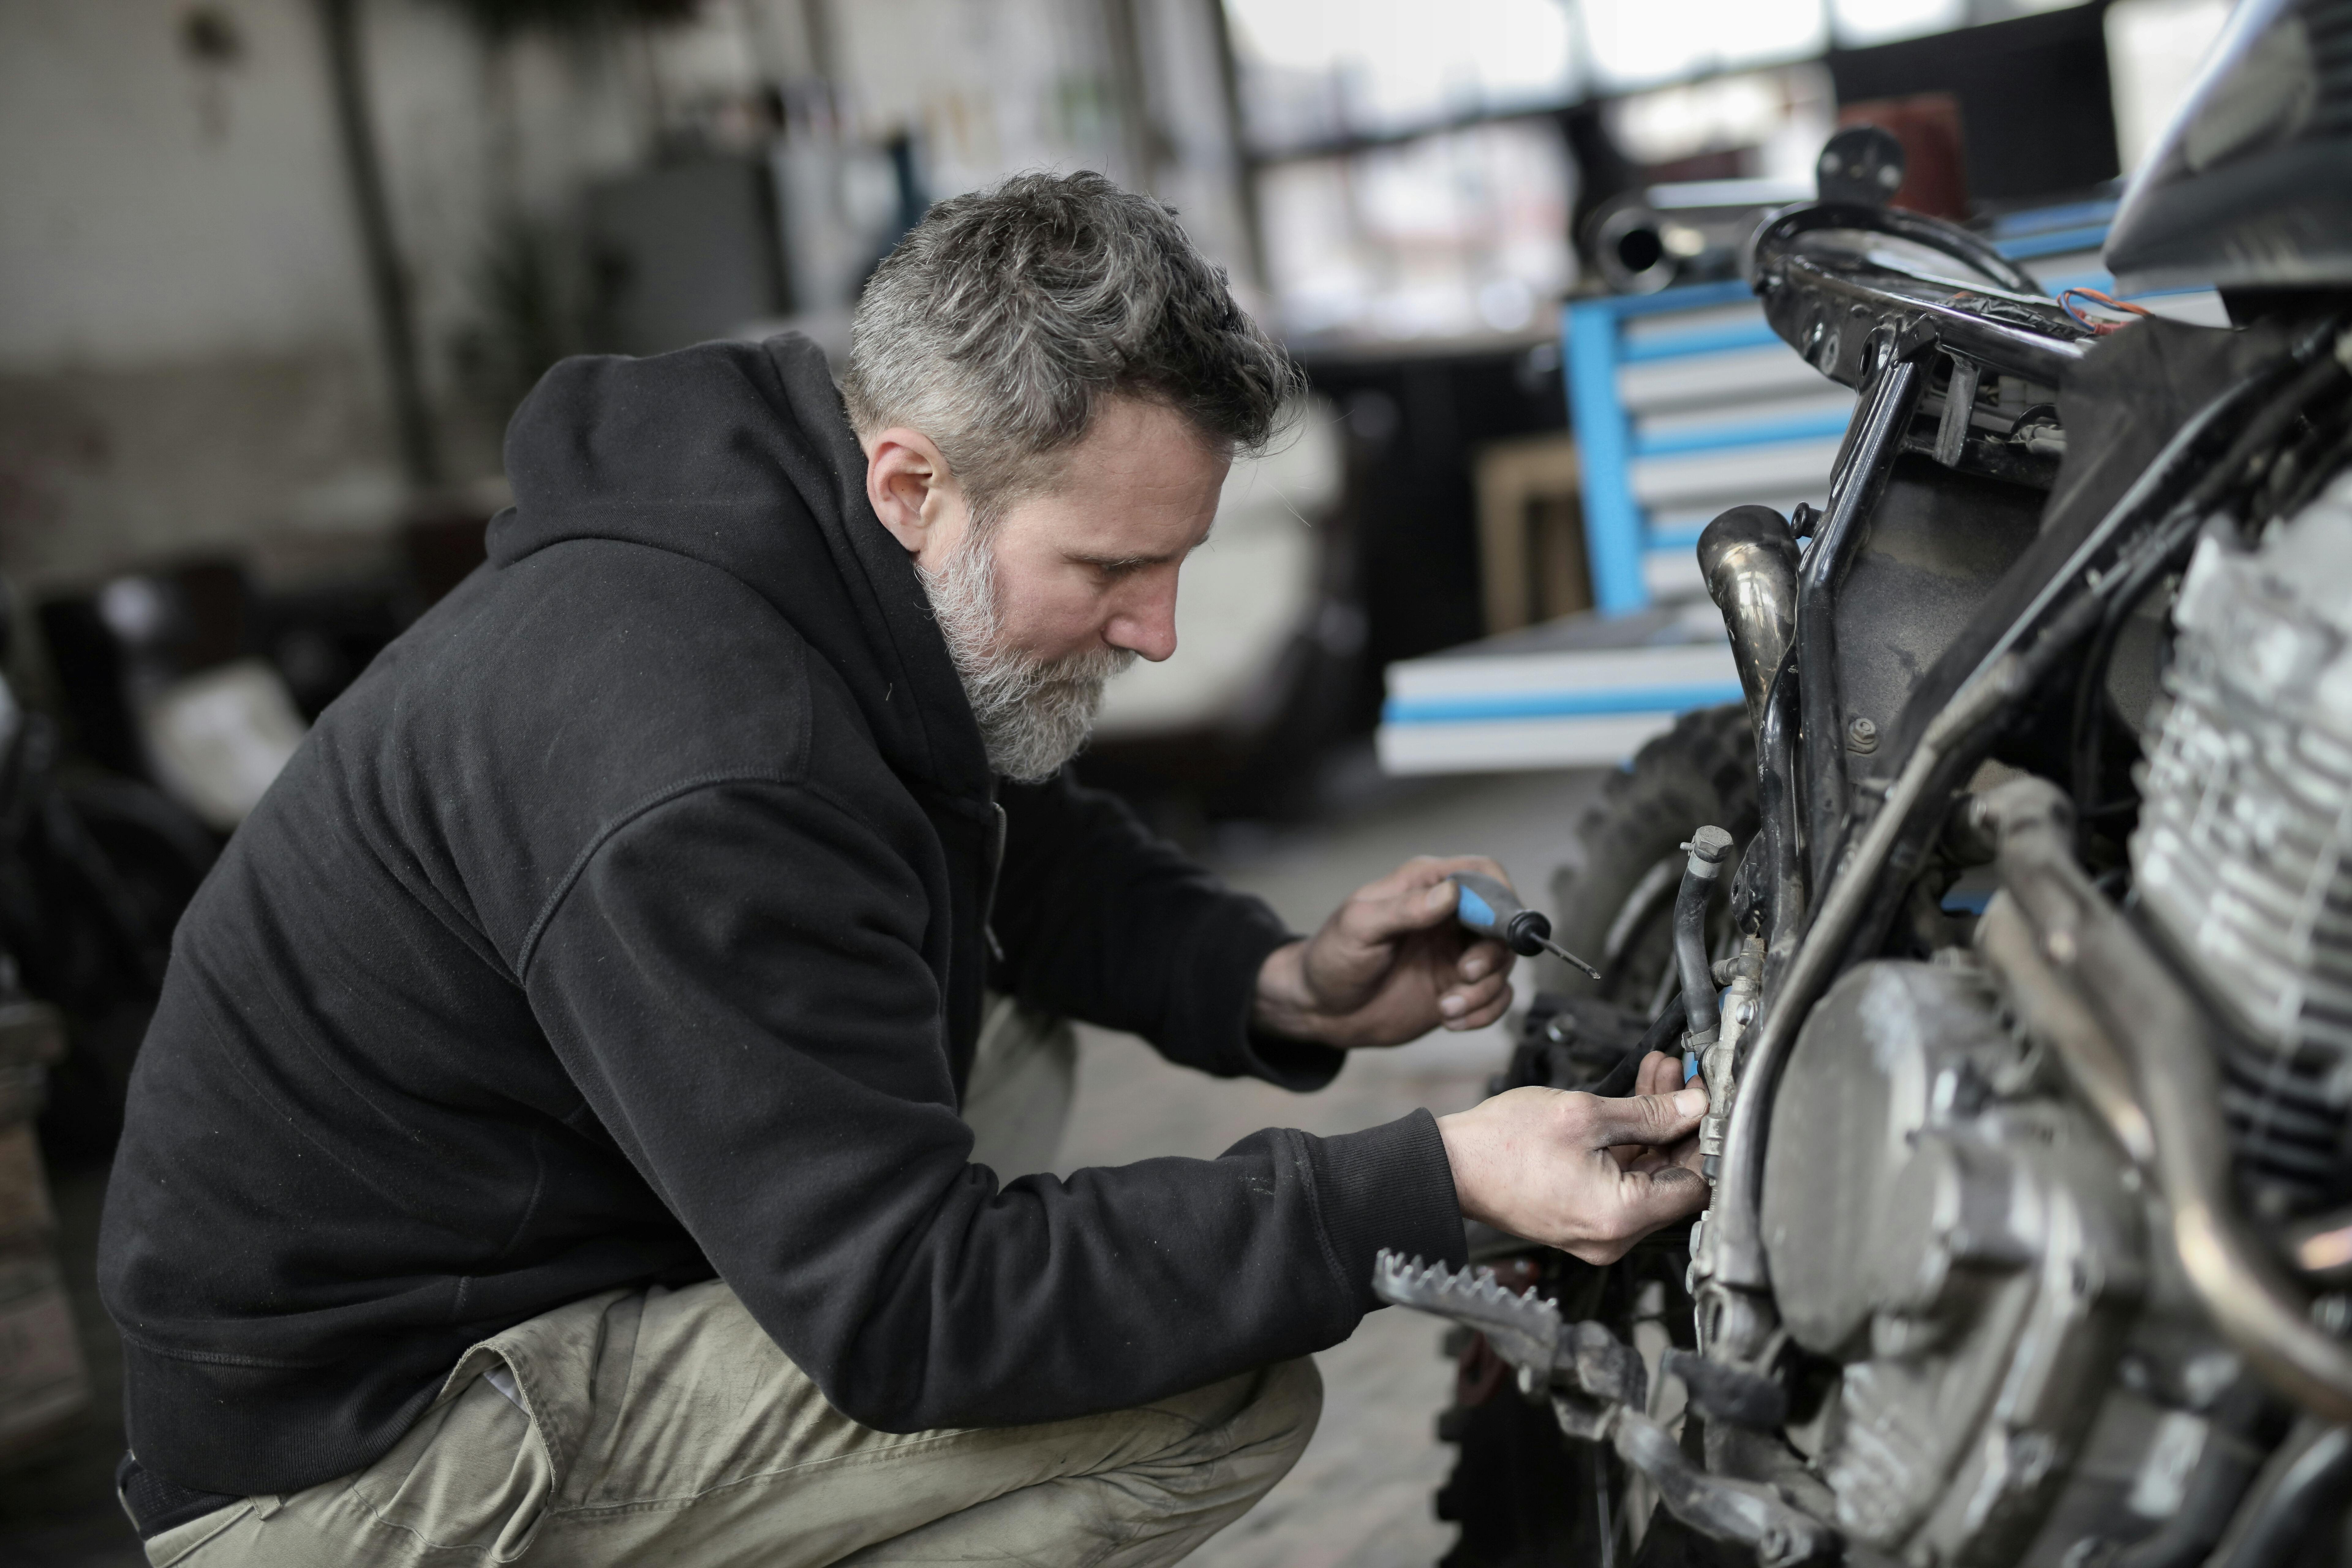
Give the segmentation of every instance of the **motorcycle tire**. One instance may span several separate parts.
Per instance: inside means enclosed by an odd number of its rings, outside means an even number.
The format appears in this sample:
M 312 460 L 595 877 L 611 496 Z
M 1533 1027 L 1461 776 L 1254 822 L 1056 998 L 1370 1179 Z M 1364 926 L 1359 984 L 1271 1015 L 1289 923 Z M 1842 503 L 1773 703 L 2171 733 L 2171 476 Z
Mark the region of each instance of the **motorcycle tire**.
M 1551 885 L 1555 938 L 1562 946 L 1592 961 L 1603 973 L 1598 983 L 1549 956 L 1538 962 L 1537 989 L 1563 996 L 1592 996 L 1655 1016 L 1673 987 L 1672 910 L 1685 858 L 1682 847 L 1703 824 L 1722 826 L 1743 847 L 1758 829 L 1755 743 L 1744 705 L 1732 704 L 1685 712 L 1667 732 L 1644 744 L 1629 768 L 1612 776 L 1576 829 L 1571 858 L 1555 873 Z M 1727 925 L 1727 901 L 1718 894 L 1716 920 Z M 1729 887 L 1736 860 L 1718 885 Z
M 1455 1405 L 1438 1417 L 1439 1438 L 1458 1447 L 1458 1458 L 1451 1478 L 1433 1499 L 1437 1519 L 1460 1525 L 1460 1536 L 1440 1568 L 1549 1568 L 1555 1563 L 1599 1562 L 1597 1515 L 1591 1505 L 1592 1479 L 1580 1475 L 1550 1409 L 1528 1402 L 1505 1386 L 1473 1405 Z M 1583 1466 L 1592 1465 L 1597 1450 L 1583 1444 Z

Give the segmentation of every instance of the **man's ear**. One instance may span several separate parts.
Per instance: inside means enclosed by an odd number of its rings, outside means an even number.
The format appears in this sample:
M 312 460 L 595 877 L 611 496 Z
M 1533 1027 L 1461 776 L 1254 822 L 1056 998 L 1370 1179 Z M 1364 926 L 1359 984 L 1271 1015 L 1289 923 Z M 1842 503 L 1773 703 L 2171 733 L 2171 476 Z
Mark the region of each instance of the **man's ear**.
M 880 521 L 911 555 L 936 554 L 953 541 L 940 537 L 951 514 L 960 513 L 954 484 L 940 451 L 929 438 L 909 428 L 896 426 L 860 442 L 867 456 L 866 484 L 867 499 Z

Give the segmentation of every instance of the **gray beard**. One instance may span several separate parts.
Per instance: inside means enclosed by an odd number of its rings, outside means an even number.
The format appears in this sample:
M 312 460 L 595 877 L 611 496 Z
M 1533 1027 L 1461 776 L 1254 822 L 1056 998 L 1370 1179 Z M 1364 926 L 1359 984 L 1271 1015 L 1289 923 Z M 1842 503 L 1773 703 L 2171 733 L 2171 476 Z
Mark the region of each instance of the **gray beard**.
M 1097 648 L 1049 661 L 1002 648 L 1002 618 L 996 600 L 995 563 L 977 519 L 947 563 L 937 572 L 917 566 L 919 578 L 979 727 L 992 771 L 1018 783 L 1037 783 L 1050 777 L 1082 749 L 1089 737 L 1107 681 L 1134 662 L 1133 650 Z

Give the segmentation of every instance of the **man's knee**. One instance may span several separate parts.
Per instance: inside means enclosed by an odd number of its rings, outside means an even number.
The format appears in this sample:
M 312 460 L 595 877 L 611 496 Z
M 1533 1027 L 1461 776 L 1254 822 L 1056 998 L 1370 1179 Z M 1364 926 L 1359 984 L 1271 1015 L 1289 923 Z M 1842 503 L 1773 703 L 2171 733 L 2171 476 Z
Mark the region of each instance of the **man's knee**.
M 1287 1473 L 1309 1442 L 1317 1427 L 1322 1408 L 1323 1386 L 1314 1361 L 1303 1357 L 1268 1366 L 1243 1380 L 1246 1393 L 1229 1416 L 1202 1432 L 1203 1459 L 1215 1458 L 1258 1480 L 1255 1489 L 1262 1494 Z
M 1304 1448 L 1318 1426 L 1323 1405 L 1323 1386 L 1317 1365 L 1310 1357 L 1302 1357 L 1270 1366 L 1264 1372 L 1265 1384 L 1258 1401 L 1268 1410 L 1269 1422 L 1277 1424 L 1285 1442 L 1295 1452 Z

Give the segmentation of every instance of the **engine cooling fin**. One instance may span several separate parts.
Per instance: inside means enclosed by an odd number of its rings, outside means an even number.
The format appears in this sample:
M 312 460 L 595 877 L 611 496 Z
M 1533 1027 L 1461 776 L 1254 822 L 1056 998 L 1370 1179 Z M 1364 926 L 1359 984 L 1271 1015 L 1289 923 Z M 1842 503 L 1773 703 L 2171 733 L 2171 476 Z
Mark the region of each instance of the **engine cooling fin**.
M 2237 1037 L 2225 1052 L 2223 1109 L 2236 1137 L 2242 1175 L 2275 1206 L 2296 1212 L 2352 1195 L 2352 607 L 2341 587 L 2352 575 L 2352 476 L 2343 477 L 2250 552 L 2209 535 L 2189 564 L 2174 613 L 2179 637 L 2142 786 L 2143 806 L 2131 849 L 2137 896 L 2148 917 L 2187 959 Z

